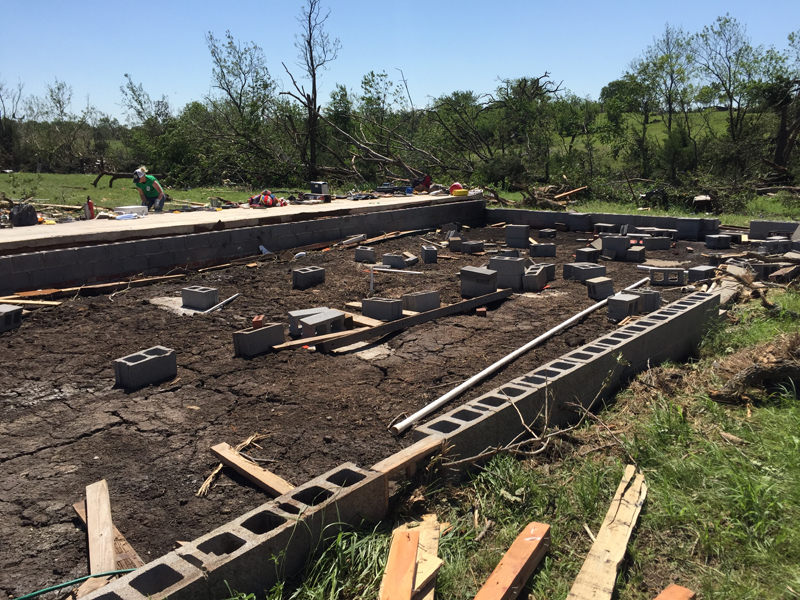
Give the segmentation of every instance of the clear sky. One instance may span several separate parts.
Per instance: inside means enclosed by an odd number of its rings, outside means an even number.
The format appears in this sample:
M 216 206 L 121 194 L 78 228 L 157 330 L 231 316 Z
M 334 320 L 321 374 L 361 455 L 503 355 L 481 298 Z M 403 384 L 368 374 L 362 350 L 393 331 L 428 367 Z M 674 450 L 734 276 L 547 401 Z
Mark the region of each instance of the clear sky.
M 665 0 L 657 3 L 651 0 L 483 0 L 412 0 L 389 2 L 382 0 L 327 0 L 323 6 L 331 10 L 326 29 L 341 41 L 342 51 L 322 78 L 321 99 L 326 102 L 336 82 L 356 91 L 364 73 L 385 71 L 396 82 L 404 71 L 416 107 L 427 104 L 430 98 L 458 90 L 487 93 L 496 89 L 498 77 L 540 76 L 547 71 L 568 90 L 597 99 L 603 85 L 620 76 L 630 61 L 663 33 L 666 22 L 694 33 L 727 12 L 745 25 L 753 43 L 785 48 L 788 32 L 800 29 L 800 0 Z M 220 39 L 228 29 L 236 40 L 257 43 L 264 50 L 271 75 L 286 87 L 291 84 L 280 62 L 297 72 L 294 42 L 302 0 L 205 0 L 121 2 L 117 0 L 0 0 L 0 80 L 12 85 L 23 81 L 25 94 L 44 95 L 46 85 L 58 78 L 73 87 L 73 110 L 78 111 L 88 98 L 94 106 L 123 120 L 119 89 L 127 72 L 155 99 L 167 95 L 176 110 L 209 93 L 211 62 L 204 35 L 209 31 Z

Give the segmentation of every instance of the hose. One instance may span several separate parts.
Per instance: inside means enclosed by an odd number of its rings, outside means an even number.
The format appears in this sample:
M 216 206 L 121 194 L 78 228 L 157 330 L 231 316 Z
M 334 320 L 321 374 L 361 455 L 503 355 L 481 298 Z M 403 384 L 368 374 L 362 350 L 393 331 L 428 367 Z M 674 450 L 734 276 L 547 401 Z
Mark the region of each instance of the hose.
M 78 584 L 88 579 L 114 575 L 127 573 L 137 570 L 135 569 L 121 569 L 123 570 L 118 570 L 89 575 L 64 583 L 46 588 L 18 597 L 16 600 L 25 600 L 39 596 L 47 593 Z

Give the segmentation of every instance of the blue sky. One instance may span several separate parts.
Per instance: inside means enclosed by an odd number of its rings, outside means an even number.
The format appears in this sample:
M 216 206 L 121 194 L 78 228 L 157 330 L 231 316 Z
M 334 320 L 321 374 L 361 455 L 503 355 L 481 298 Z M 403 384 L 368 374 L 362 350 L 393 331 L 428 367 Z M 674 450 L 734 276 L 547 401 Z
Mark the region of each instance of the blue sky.
M 552 0 L 436 1 L 329 0 L 323 5 L 331 10 L 327 31 L 341 40 L 342 50 L 322 79 L 321 98 L 325 101 L 336 82 L 355 90 L 367 71 L 384 72 L 399 82 L 398 68 L 404 71 L 415 105 L 425 105 L 431 98 L 457 90 L 494 91 L 498 77 L 538 76 L 546 72 L 576 94 L 597 98 L 603 85 L 620 76 L 626 66 L 662 33 L 667 22 L 694 33 L 727 12 L 745 24 L 753 43 L 785 48 L 788 32 L 800 29 L 800 0 L 741 1 L 737 0 L 605 1 Z M 219 38 L 229 29 L 236 40 L 257 43 L 265 52 L 270 73 L 287 87 L 291 84 L 280 62 L 297 72 L 294 42 L 301 1 L 247 0 L 174 2 L 170 0 L 127 2 L 115 0 L 0 0 L 0 21 L 3 25 L 0 47 L 0 80 L 11 86 L 22 80 L 25 94 L 43 95 L 47 84 L 58 78 L 73 87 L 73 110 L 77 111 L 87 102 L 123 120 L 119 89 L 127 72 L 155 99 L 167 94 L 174 109 L 209 93 L 211 62 L 204 36 L 209 31 Z

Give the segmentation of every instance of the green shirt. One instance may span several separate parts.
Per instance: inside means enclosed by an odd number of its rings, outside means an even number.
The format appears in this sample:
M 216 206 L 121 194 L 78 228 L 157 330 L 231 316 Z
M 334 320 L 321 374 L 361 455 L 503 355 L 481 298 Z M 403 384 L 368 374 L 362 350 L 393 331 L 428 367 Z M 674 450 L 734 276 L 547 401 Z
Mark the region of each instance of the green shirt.
M 145 196 L 149 198 L 158 197 L 159 193 L 157 189 L 154 186 L 154 184 L 160 184 L 155 177 L 150 175 L 145 175 L 145 183 L 135 182 L 136 187 L 144 192 Z

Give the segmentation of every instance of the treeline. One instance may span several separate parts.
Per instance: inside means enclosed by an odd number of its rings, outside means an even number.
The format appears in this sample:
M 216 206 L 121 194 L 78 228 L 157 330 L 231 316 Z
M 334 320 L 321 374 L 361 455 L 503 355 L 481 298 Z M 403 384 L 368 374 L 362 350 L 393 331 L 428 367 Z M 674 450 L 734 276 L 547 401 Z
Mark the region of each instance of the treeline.
M 205 36 L 212 61 L 211 94 L 176 110 L 165 97 L 154 99 L 127 74 L 120 93 L 129 122 L 123 124 L 88 105 L 75 113 L 70 85 L 60 80 L 49 86 L 44 97 L 25 97 L 23 86 L 0 85 L 0 168 L 44 172 L 96 172 L 100 170 L 131 170 L 140 164 L 167 174 L 171 185 L 218 185 L 222 180 L 253 187 L 302 185 L 316 179 L 359 184 L 414 178 L 425 172 L 443 181 L 458 180 L 508 189 L 543 182 L 589 183 L 603 177 L 653 178 L 676 184 L 703 175 L 735 182 L 766 176 L 790 181 L 800 167 L 796 148 L 800 125 L 800 31 L 789 36 L 785 48 L 752 46 L 744 25 L 727 15 L 694 34 L 669 25 L 616 80 L 604 87 L 598 100 L 576 96 L 549 74 L 503 79 L 493 92 L 456 91 L 421 106 L 415 104 L 402 77 L 394 82 L 384 71 L 365 74 L 357 91 L 338 84 L 327 99 L 318 98 L 317 81 L 322 69 L 332 68 L 341 43 L 329 37 L 319 0 L 308 0 L 302 10 L 297 44 L 300 72 L 280 65 L 289 82 L 281 92 L 261 47 L 238 43 L 229 32 L 223 39 Z

